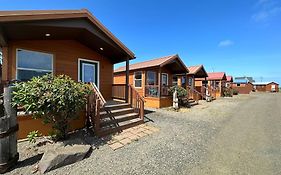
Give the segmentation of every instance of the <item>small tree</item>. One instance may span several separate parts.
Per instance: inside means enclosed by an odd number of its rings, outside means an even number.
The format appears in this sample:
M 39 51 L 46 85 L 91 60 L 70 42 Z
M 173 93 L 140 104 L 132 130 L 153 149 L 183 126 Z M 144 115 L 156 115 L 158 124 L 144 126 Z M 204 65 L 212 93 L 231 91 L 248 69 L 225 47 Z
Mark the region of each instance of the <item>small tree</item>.
M 53 76 L 49 74 L 41 77 L 35 77 L 30 80 L 31 81 L 16 83 L 15 84 L 12 101 L 14 106 L 18 105 L 23 107 L 26 112 L 31 112 L 34 119 L 35 118 L 42 118 L 44 124 L 51 123 L 52 125 L 53 131 L 56 135 L 55 139 L 57 140 L 66 138 L 70 120 L 77 118 L 79 113 L 84 106 L 87 100 L 87 95 L 89 92 L 89 86 L 84 84 L 75 82 L 69 77 L 65 75 Z

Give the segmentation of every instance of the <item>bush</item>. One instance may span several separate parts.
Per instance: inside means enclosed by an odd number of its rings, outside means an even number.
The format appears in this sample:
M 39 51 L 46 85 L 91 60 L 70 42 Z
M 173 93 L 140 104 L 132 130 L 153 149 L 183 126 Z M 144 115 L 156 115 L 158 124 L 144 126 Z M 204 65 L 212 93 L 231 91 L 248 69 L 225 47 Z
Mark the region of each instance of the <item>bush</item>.
M 169 92 L 172 96 L 175 91 L 176 90 L 177 90 L 177 94 L 178 98 L 186 97 L 187 95 L 187 90 L 185 88 L 177 86 L 172 86 L 174 87 L 169 88 Z
M 56 134 L 57 132 L 55 139 L 57 140 L 66 138 L 70 120 L 77 118 L 79 113 L 85 106 L 87 99 L 87 95 L 90 91 L 89 90 L 89 86 L 84 84 L 75 82 L 69 77 L 65 75 L 53 76 L 50 74 L 40 77 L 34 77 L 29 81 L 25 82 L 15 83 L 12 101 L 14 106 L 18 105 L 23 107 L 26 113 L 31 111 L 33 118 L 42 118 L 44 124 L 51 123 L 53 129 Z
M 240 93 L 235 89 L 233 89 L 233 95 L 238 95 Z
M 224 97 L 232 97 L 233 95 L 233 89 L 231 88 L 225 88 L 224 87 L 223 92 Z

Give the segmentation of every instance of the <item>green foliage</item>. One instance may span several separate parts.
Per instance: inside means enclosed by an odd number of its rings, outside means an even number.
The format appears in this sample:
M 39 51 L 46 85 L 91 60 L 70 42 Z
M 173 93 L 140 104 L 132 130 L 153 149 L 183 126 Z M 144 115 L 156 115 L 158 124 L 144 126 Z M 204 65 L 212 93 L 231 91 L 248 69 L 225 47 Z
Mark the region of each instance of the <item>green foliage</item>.
M 233 89 L 233 95 L 238 95 L 240 93 L 235 89 Z
M 40 135 L 38 130 L 34 131 L 29 132 L 29 134 L 27 136 L 29 142 L 32 143 L 36 143 L 36 138 L 41 136 L 41 133 Z
M 185 88 L 177 86 L 174 86 L 169 89 L 169 93 L 172 95 L 175 91 L 176 90 L 177 90 L 177 94 L 178 98 L 184 97 L 187 96 L 187 90 Z
M 224 87 L 223 92 L 224 97 L 232 97 L 233 95 L 233 89 L 231 88 L 225 88 Z
M 50 74 L 40 77 L 33 77 L 30 81 L 17 83 L 15 85 L 13 95 L 12 102 L 14 106 L 18 105 L 23 107 L 26 112 L 30 112 L 33 114 L 33 118 L 42 118 L 44 124 L 51 123 L 53 128 L 57 134 L 57 139 L 63 139 L 67 136 L 67 132 L 69 125 L 70 120 L 78 117 L 78 115 L 82 108 L 84 108 L 87 100 L 87 95 L 90 91 L 89 86 L 81 83 L 77 83 L 69 77 L 65 75 L 53 76 Z

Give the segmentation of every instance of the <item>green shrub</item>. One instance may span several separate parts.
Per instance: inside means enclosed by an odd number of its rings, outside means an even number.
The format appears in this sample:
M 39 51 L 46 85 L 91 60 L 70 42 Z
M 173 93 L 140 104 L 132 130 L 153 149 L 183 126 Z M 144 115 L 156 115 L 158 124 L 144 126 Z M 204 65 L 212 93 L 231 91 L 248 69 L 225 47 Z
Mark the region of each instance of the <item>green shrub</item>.
M 224 87 L 223 92 L 224 97 L 232 97 L 233 95 L 233 89 L 231 88 L 225 88 Z
M 69 77 L 65 75 L 53 76 L 50 74 L 40 77 L 35 77 L 30 80 L 31 81 L 15 83 L 12 101 L 14 106 L 18 105 L 23 107 L 26 112 L 31 112 L 34 119 L 41 118 L 44 124 L 51 123 L 53 129 L 55 133 L 57 133 L 56 138 L 57 140 L 66 138 L 70 120 L 77 118 L 79 113 L 85 106 L 87 99 L 87 95 L 90 91 L 89 90 L 89 86 L 81 83 L 77 83 Z
M 176 90 L 177 90 L 177 94 L 178 98 L 186 97 L 187 95 L 188 94 L 186 89 L 182 87 L 176 86 L 172 86 L 174 87 L 169 88 L 169 92 L 172 96 L 175 91 Z
M 35 131 L 28 132 L 30 133 L 27 135 L 28 142 L 29 141 L 31 143 L 36 143 L 36 139 L 42 135 L 38 133 L 40 132 L 37 130 Z
M 233 95 L 238 95 L 239 94 L 238 90 L 234 89 L 233 90 Z

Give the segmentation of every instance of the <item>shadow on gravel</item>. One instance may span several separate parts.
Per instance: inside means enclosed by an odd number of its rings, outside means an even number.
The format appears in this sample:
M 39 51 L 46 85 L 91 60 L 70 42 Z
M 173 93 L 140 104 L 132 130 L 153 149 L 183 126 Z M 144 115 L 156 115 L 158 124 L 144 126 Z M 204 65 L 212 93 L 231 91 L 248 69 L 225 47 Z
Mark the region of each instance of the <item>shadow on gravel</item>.
M 19 162 L 12 168 L 7 171 L 9 172 L 15 169 L 24 167 L 33 165 L 40 161 L 43 155 L 43 152 L 42 154 L 38 154 L 34 156 L 27 158 L 21 161 L 17 161 Z
M 145 116 L 144 117 L 144 121 L 145 123 L 149 122 L 153 122 L 154 124 L 154 120 L 150 119 L 152 118 L 147 117 L 147 114 L 155 113 L 155 111 L 145 109 L 144 112 Z

